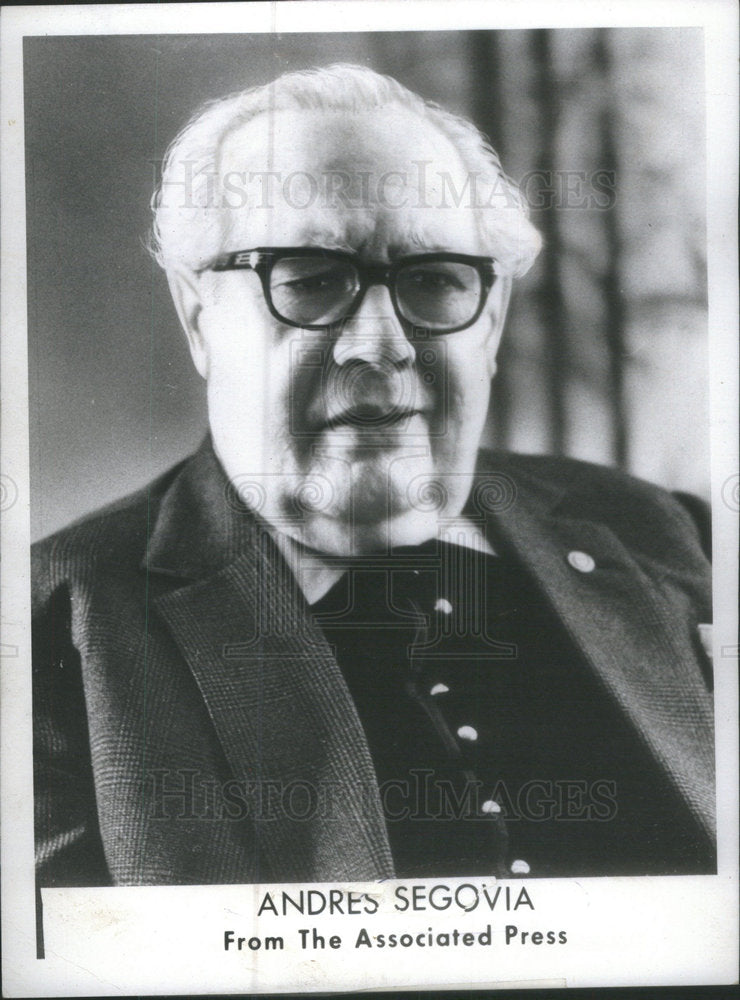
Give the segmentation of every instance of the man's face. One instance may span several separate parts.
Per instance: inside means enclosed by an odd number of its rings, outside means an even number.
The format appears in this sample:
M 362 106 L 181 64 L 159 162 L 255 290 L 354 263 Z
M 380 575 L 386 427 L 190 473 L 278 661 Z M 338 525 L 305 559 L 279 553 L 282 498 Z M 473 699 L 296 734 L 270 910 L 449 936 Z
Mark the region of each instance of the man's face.
M 249 269 L 193 275 L 180 271 L 169 272 L 172 290 L 199 372 L 207 378 L 209 418 L 215 448 L 228 476 L 245 499 L 272 525 L 320 551 L 349 555 L 420 542 L 436 534 L 439 519 L 457 516 L 466 500 L 488 405 L 490 382 L 505 304 L 505 281 L 495 283 L 486 309 L 473 325 L 455 334 L 409 338 L 394 312 L 388 287 L 371 285 L 356 313 L 334 332 L 308 331 L 282 323 L 268 309 L 258 275 Z M 463 191 L 466 179 L 463 164 L 450 142 L 432 125 L 401 108 L 356 113 L 280 111 L 254 120 L 228 134 L 221 151 L 220 174 L 243 194 L 231 198 L 233 205 L 249 190 L 251 204 L 230 210 L 223 252 L 264 247 L 319 247 L 357 253 L 364 262 L 390 262 L 407 255 L 443 250 L 474 255 L 487 253 L 480 241 L 475 212 L 464 197 L 458 207 L 449 193 Z M 275 173 L 255 186 L 255 174 L 269 170 Z

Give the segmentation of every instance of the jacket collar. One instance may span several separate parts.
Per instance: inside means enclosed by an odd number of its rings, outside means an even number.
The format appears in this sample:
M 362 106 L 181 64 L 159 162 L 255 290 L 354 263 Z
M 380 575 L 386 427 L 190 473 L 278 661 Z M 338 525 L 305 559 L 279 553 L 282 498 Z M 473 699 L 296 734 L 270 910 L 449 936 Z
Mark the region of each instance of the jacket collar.
M 162 500 L 146 556 L 147 571 L 185 578 L 184 584 L 153 597 L 154 606 L 168 628 L 197 683 L 234 778 L 273 796 L 274 808 L 264 819 L 256 815 L 251 826 L 253 870 L 245 873 L 245 881 L 314 881 L 360 880 L 393 877 L 394 871 L 373 764 L 359 718 L 343 676 L 320 629 L 315 625 L 268 531 L 236 499 L 208 441 L 174 479 Z M 286 811 L 286 796 L 292 787 L 315 798 L 316 815 L 310 823 Z
M 226 476 L 216 455 L 209 434 L 198 450 L 179 470 L 162 497 L 142 565 L 146 570 L 192 580 L 205 578 L 225 568 L 241 554 L 250 551 L 258 539 L 266 534 L 265 526 L 245 505 Z

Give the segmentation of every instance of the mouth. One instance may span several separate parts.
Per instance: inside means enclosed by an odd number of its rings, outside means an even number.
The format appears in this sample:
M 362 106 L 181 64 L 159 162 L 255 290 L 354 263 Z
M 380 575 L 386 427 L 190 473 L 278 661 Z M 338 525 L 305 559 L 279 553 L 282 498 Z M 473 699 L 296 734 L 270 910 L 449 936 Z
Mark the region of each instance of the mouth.
M 421 414 L 421 410 L 414 408 L 410 408 L 386 410 L 373 406 L 358 406 L 350 410 L 346 410 L 324 421 L 320 428 L 321 431 L 332 430 L 342 427 L 361 428 L 367 430 L 385 429 L 408 421 L 415 416 Z

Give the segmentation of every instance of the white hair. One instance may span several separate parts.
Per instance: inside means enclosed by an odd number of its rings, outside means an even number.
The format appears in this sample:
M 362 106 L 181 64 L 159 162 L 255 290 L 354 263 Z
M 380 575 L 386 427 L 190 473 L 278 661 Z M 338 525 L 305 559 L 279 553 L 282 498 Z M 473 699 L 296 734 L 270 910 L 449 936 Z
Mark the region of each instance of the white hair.
M 396 80 L 361 66 L 338 64 L 326 67 L 283 74 L 271 83 L 239 92 L 206 104 L 174 139 L 165 155 L 160 183 L 152 199 L 153 221 L 150 248 L 156 260 L 166 269 L 177 263 L 194 270 L 205 269 L 223 250 L 227 214 L 214 198 L 214 179 L 219 176 L 219 154 L 226 135 L 261 114 L 293 109 L 359 112 L 393 106 L 405 108 L 434 125 L 455 146 L 469 175 L 496 197 L 478 208 L 483 238 L 501 273 L 517 277 L 527 272 L 541 248 L 541 236 L 529 221 L 526 202 L 514 182 L 503 172 L 499 157 L 483 135 L 471 122 L 408 90 Z

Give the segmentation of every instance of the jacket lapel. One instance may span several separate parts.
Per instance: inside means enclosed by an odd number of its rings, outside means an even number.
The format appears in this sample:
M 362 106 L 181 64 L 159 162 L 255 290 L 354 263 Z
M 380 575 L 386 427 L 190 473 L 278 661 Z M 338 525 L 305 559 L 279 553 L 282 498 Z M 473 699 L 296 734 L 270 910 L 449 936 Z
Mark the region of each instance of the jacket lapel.
M 658 580 L 649 578 L 611 530 L 597 522 L 556 515 L 556 499 L 526 488 L 526 480 L 517 475 L 517 485 L 521 484 L 515 505 L 493 517 L 493 529 L 498 541 L 527 567 L 577 647 L 688 804 L 701 826 L 710 834 L 714 828 L 713 739 L 711 698 L 703 685 L 690 639 L 690 623 L 681 623 L 681 610 L 671 605 L 670 592 Z M 596 562 L 592 572 L 579 572 L 568 563 L 569 552 L 587 552 Z
M 393 868 L 374 770 L 364 734 L 348 689 L 323 634 L 313 625 L 291 574 L 272 541 L 253 516 L 239 507 L 211 449 L 206 445 L 180 475 L 164 498 L 147 556 L 148 570 L 192 579 L 153 601 L 195 677 L 235 778 L 246 783 L 255 813 L 257 881 L 372 879 L 393 876 Z

